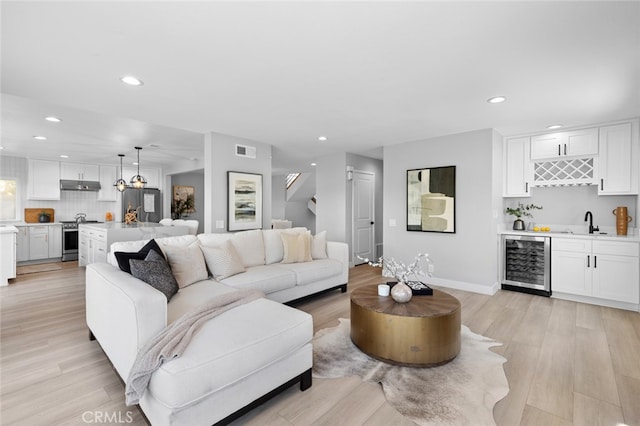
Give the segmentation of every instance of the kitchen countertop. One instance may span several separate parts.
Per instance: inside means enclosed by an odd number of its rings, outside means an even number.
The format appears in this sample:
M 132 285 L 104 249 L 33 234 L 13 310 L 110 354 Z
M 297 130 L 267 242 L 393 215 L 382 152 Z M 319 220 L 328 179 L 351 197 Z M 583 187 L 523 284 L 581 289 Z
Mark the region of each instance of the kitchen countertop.
M 137 222 L 133 224 L 128 224 L 121 222 L 105 222 L 103 223 L 80 223 L 79 225 L 86 227 L 92 227 L 98 229 L 126 229 L 147 228 L 164 227 L 160 223 L 150 222 Z
M 49 222 L 41 223 L 39 222 L 35 223 L 19 222 L 15 222 L 17 223 L 13 223 L 10 225 L 6 225 L 9 226 L 21 227 L 30 226 L 43 226 L 41 225 L 50 226 L 60 226 L 63 224 L 60 222 Z
M 506 229 L 498 232 L 501 235 L 509 235 L 532 236 L 546 237 L 586 239 L 601 240 L 635 242 L 640 242 L 640 236 L 629 234 L 625 236 L 616 235 L 615 232 L 603 234 L 598 233 L 590 234 L 582 232 L 563 232 L 551 231 L 547 232 L 537 231 L 518 231 Z
M 0 234 L 9 233 L 18 233 L 18 229 L 14 226 L 10 225 L 3 225 L 5 226 L 0 226 Z

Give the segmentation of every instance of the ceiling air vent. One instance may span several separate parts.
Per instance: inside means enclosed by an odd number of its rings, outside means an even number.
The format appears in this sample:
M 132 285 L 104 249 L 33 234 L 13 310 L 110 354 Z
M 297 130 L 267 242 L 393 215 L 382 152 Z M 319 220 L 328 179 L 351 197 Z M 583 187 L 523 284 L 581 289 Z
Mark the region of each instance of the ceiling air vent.
M 244 157 L 249 158 L 255 159 L 256 157 L 256 147 L 248 146 L 237 144 L 235 146 L 235 150 L 236 156 Z

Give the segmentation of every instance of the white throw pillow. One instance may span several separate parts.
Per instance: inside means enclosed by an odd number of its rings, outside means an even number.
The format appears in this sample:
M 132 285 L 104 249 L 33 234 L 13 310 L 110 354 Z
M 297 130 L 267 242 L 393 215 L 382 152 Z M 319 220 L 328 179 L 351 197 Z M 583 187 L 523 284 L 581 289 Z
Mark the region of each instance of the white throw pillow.
M 311 257 L 314 259 L 324 259 L 328 258 L 327 254 L 326 245 L 326 239 L 327 231 L 322 231 L 311 238 Z
M 249 267 L 263 265 L 265 264 L 265 255 L 264 244 L 262 234 L 263 230 L 251 230 L 236 233 L 230 240 L 239 255 L 244 267 Z
M 303 233 L 295 234 L 283 232 L 281 238 L 283 243 L 284 253 L 283 259 L 280 263 L 295 263 L 312 261 L 311 254 L 310 237 L 310 233 Z
M 164 246 L 163 248 L 172 271 L 177 282 L 180 288 L 183 288 L 194 283 L 208 279 L 208 274 L 203 254 L 198 243 L 196 242 L 186 246 Z
M 284 232 L 294 234 L 302 233 L 308 230 L 304 227 L 295 227 L 297 228 L 283 229 L 271 229 L 263 231 L 263 235 L 265 254 L 265 264 L 269 265 L 270 264 L 281 262 L 284 256 L 284 249 L 281 234 Z
M 219 245 L 211 247 L 201 246 L 202 251 L 208 268 L 215 280 L 219 281 L 226 278 L 246 271 L 236 250 L 229 240 Z
M 200 242 L 201 246 L 206 246 L 210 247 L 217 246 L 222 244 L 226 241 L 233 238 L 234 234 L 230 233 L 207 233 L 205 234 L 198 234 L 197 237 Z

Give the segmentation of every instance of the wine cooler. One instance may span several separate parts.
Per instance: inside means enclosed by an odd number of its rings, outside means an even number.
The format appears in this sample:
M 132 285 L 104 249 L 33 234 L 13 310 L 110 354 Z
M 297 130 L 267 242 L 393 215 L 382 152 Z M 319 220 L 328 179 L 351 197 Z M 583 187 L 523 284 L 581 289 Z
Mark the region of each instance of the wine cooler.
M 503 235 L 502 242 L 503 254 L 502 289 L 512 290 L 547 296 L 551 296 L 550 269 L 550 237 L 509 235 Z

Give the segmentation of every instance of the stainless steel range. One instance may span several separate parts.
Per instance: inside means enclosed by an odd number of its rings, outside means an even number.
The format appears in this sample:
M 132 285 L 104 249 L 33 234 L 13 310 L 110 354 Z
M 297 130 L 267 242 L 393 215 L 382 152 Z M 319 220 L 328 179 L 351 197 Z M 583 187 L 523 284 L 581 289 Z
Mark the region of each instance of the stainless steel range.
M 72 261 L 78 259 L 78 247 L 79 249 L 78 229 L 79 223 L 102 223 L 95 220 L 75 220 L 73 221 L 62 221 L 63 236 L 62 241 L 62 261 Z

